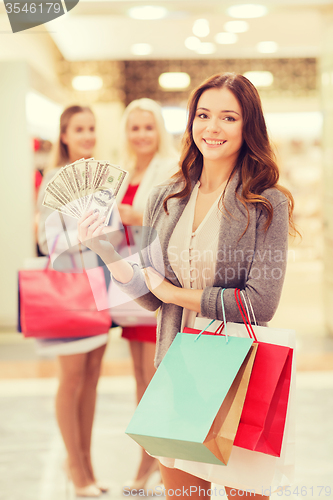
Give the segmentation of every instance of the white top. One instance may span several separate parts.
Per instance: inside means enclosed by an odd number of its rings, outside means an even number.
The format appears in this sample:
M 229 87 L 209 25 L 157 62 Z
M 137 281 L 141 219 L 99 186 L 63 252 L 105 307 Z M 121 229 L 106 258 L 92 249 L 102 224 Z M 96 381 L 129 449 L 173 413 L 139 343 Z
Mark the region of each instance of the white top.
M 196 203 L 200 185 L 199 180 L 193 190 L 190 198 L 171 236 L 168 248 L 168 257 L 173 270 L 177 277 L 182 287 L 188 289 L 203 289 L 207 286 L 213 286 L 216 263 L 217 259 L 219 230 L 221 222 L 222 213 L 219 207 L 221 196 L 217 198 L 196 230 L 192 232 Z M 198 462 L 185 461 L 181 461 L 166 457 L 157 457 L 164 466 L 174 468 L 182 468 L 180 464 L 185 464 L 189 469 L 187 472 L 203 477 L 198 473 Z M 184 308 L 183 311 L 181 331 L 186 327 L 194 327 L 195 318 L 202 316 L 194 311 Z M 201 465 L 205 468 L 208 464 L 200 464 L 199 469 Z
M 169 157 L 162 157 L 157 153 L 153 158 L 145 171 L 142 179 L 136 192 L 132 205 L 135 210 L 143 212 L 146 206 L 148 195 L 152 188 L 162 183 L 171 177 L 179 168 L 179 156 Z M 131 181 L 131 175 L 127 175 L 117 195 L 117 202 L 120 204 Z M 125 170 L 126 166 L 124 166 Z
M 193 190 L 190 199 L 185 208 L 171 236 L 168 248 L 168 257 L 173 270 L 177 277 L 182 287 L 188 289 L 203 289 L 208 286 L 213 286 L 217 256 L 219 231 L 222 214 L 219 207 L 220 195 L 215 201 L 202 221 L 195 231 L 192 232 L 196 202 L 200 185 L 199 180 Z M 183 311 L 181 330 L 185 327 L 193 327 L 197 312 L 184 308 Z

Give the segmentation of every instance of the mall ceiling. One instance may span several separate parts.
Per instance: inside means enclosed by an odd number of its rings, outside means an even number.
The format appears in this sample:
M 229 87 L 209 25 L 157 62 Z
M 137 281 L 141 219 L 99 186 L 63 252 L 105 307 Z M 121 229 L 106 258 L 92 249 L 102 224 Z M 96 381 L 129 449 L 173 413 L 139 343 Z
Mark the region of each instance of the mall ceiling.
M 122 0 L 80 0 L 79 4 L 67 14 L 45 25 L 64 58 L 71 61 L 154 59 L 184 59 L 263 58 L 317 57 L 321 51 L 323 24 L 328 10 L 333 11 L 333 0 L 284 0 L 276 1 L 262 0 L 257 2 L 267 7 L 267 14 L 261 17 L 245 19 L 238 17 L 231 17 L 228 8 L 235 5 L 251 2 L 214 0 L 147 0 L 147 2 Z M 167 9 L 162 19 L 148 20 L 134 19 L 129 16 L 129 8 L 148 5 Z M 248 22 L 248 30 L 234 35 L 222 35 L 222 38 L 238 38 L 233 44 L 221 44 L 216 42 L 216 34 L 226 31 L 226 22 L 240 20 Z M 197 50 L 189 48 L 185 45 L 186 39 L 194 36 L 193 29 L 194 23 L 199 19 L 205 19 L 208 23 L 210 32 L 205 36 L 198 36 L 200 41 Z M 258 47 L 259 42 L 275 42 L 275 52 L 259 52 Z M 140 47 L 143 55 L 134 55 L 132 46 L 136 44 L 147 44 Z M 196 41 L 191 39 L 194 46 Z M 267 47 L 271 49 L 273 44 Z

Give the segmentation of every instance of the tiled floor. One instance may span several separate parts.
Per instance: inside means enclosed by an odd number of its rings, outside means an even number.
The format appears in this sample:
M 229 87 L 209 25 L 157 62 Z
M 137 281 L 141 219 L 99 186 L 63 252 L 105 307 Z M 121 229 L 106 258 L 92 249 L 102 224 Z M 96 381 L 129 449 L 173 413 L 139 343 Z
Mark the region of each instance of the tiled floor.
M 64 451 L 55 422 L 53 409 L 56 380 L 52 378 L 45 379 L 11 380 L 0 380 L 1 441 L 0 450 L 1 500 L 69 500 L 74 498 L 73 491 L 67 485 L 61 467 L 64 456 Z M 300 372 L 297 378 L 296 479 L 293 489 L 304 487 L 299 496 L 309 500 L 329 498 L 333 498 L 333 372 Z M 133 476 L 139 457 L 138 447 L 124 432 L 135 407 L 134 396 L 134 384 L 131 376 L 102 377 L 99 387 L 99 396 L 94 433 L 93 450 L 96 468 L 99 477 L 109 482 L 112 490 L 102 498 L 118 500 L 123 499 L 122 486 Z M 327 490 L 320 490 L 323 485 Z M 275 493 L 272 498 L 279 498 Z

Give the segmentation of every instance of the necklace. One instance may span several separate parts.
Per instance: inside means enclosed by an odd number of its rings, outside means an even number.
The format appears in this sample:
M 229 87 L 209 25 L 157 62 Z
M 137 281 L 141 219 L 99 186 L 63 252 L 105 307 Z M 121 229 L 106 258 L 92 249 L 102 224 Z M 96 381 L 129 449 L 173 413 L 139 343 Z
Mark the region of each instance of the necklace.
M 224 189 L 226 185 L 227 181 L 222 182 L 222 184 L 217 187 L 214 191 L 204 192 L 201 189 L 200 191 L 201 184 L 199 180 L 199 184 L 198 191 L 200 195 L 205 196 L 216 195 L 217 192 L 222 192 Z

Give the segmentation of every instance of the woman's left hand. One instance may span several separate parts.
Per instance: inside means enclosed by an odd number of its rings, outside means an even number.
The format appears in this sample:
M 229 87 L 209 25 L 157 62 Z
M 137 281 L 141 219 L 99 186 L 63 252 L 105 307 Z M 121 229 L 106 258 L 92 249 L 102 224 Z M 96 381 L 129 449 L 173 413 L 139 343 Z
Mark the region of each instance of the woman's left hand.
M 143 270 L 147 286 L 152 293 L 160 300 L 165 303 L 174 303 L 176 287 L 153 268 L 152 267 L 148 267 Z

